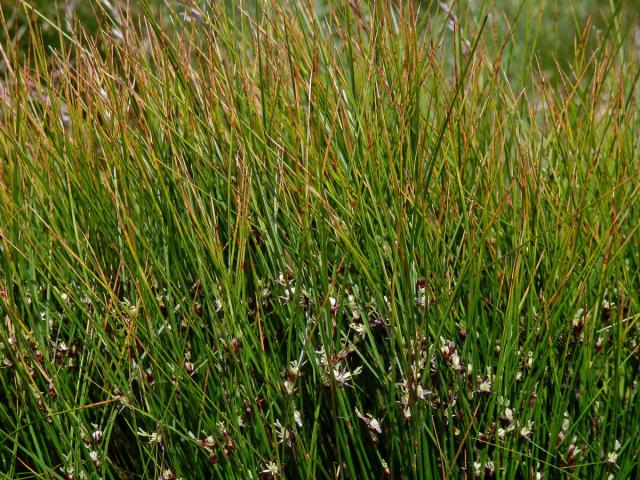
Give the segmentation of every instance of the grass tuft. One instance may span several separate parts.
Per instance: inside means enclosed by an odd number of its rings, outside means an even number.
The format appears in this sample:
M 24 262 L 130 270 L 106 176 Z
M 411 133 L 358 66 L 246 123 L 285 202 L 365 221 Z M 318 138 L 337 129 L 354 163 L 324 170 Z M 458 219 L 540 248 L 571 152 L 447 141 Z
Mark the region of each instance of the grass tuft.
M 36 2 L 2 2 L 0 110 L 0 473 L 8 478 L 292 478 L 638 478 L 640 409 L 638 402 L 640 292 L 640 142 L 638 10 L 632 2 L 540 2 L 509 0 L 440 3 L 431 1 L 326 1 L 144 2 L 132 6 L 114 1 L 51 11 Z

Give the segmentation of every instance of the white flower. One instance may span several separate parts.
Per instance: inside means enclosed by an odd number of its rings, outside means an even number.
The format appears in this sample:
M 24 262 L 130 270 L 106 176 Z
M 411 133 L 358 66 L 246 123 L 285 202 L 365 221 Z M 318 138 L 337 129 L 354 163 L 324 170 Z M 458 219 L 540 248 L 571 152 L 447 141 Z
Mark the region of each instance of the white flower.
M 525 363 L 526 368 L 530 369 L 532 367 L 533 363 L 533 352 L 531 351 L 529 351 Z
M 530 440 L 530 437 L 532 433 L 532 429 L 534 424 L 535 423 L 529 420 L 526 425 L 521 428 L 520 433 L 521 437 Z
M 360 411 L 356 407 L 355 411 L 356 415 L 368 426 L 368 428 L 378 433 L 382 433 L 382 429 L 379 420 L 374 417 L 370 414 L 365 415 L 367 416 L 362 415 Z
M 295 287 L 289 287 L 291 288 L 286 288 L 285 291 L 284 295 L 280 296 L 279 299 L 284 303 L 289 303 L 295 294 Z
M 427 302 L 426 299 L 425 287 L 420 287 L 417 292 L 417 294 L 415 298 L 414 299 L 416 305 L 420 307 L 425 307 Z
M 176 475 L 171 471 L 173 470 L 166 468 L 168 469 L 163 470 L 159 478 L 159 480 L 176 480 Z
M 302 423 L 301 414 L 298 410 L 295 410 L 293 414 L 295 423 L 301 428 L 302 427 Z
M 148 438 L 148 442 L 151 443 L 158 443 L 158 444 L 162 442 L 162 438 L 161 434 L 156 432 L 148 433 L 143 430 L 140 428 L 138 428 L 138 435 L 142 437 Z
M 419 383 L 416 388 L 416 397 L 419 399 L 424 401 L 433 394 L 433 392 L 429 390 L 425 390 Z
M 455 371 L 460 371 L 460 370 L 464 371 L 464 367 L 461 367 L 460 362 L 460 358 L 458 354 L 454 352 L 449 361 L 451 368 Z
M 478 388 L 481 393 L 487 393 L 487 394 L 491 393 L 491 382 L 488 380 L 486 380 L 481 383 L 480 382 L 479 388 Z
M 606 462 L 611 465 L 616 466 L 617 466 L 616 461 L 617 463 L 618 453 L 616 452 L 608 452 L 606 458 Z
M 103 436 L 103 432 L 98 429 L 96 429 L 91 435 L 92 440 L 97 443 L 98 443 L 102 440 Z
M 122 306 L 129 311 L 129 313 L 132 317 L 136 317 L 138 315 L 139 311 L 138 306 L 132 303 L 126 297 L 122 303 Z
M 570 421 L 569 417 L 568 412 L 565 412 L 564 415 L 562 426 L 562 430 L 565 432 L 569 429 L 570 425 Z
M 319 366 L 324 367 L 328 365 L 328 362 L 326 352 L 323 346 L 318 350 L 314 352 L 319 356 L 319 359 L 317 359 L 317 362 Z
M 293 380 L 300 376 L 300 370 L 301 366 L 297 360 L 292 360 L 290 364 L 287 374 L 288 377 Z
M 412 415 L 411 416 L 411 411 L 409 407 L 410 406 L 408 406 L 404 408 L 403 413 L 405 420 L 410 420 Z
M 361 324 L 356 323 L 352 323 L 348 326 L 357 333 L 356 334 L 360 336 L 364 336 L 366 333 L 366 328 L 365 324 L 359 323 Z
M 508 423 L 512 423 L 513 421 L 513 411 L 512 409 L 507 407 L 505 410 L 504 414 L 504 418 Z
M 442 346 L 440 349 L 441 354 L 442 354 L 445 359 L 449 359 L 450 356 L 454 354 L 456 350 L 456 346 L 454 342 L 446 340 L 445 338 L 441 336 L 440 339 Z
M 221 301 L 217 299 L 216 299 L 214 303 L 215 307 L 215 311 L 216 313 L 220 313 L 222 311 L 223 307 L 223 305 Z
M 371 418 L 371 422 L 370 420 L 369 426 L 371 429 L 376 431 L 379 433 L 383 432 L 382 431 L 381 426 L 379 422 L 376 418 L 372 417 Z
M 349 386 L 348 382 L 355 376 L 360 374 L 362 371 L 362 367 L 358 367 L 351 372 L 345 368 L 340 366 L 334 367 L 333 374 L 336 382 L 341 386 Z
M 278 439 L 277 443 L 279 444 L 286 443 L 290 448 L 292 445 L 292 431 L 282 425 L 278 419 L 274 424 L 274 425 Z
M 275 462 L 271 461 L 268 461 L 264 466 L 265 468 L 260 473 L 271 476 L 273 478 L 278 478 L 280 475 L 278 466 Z
M 351 309 L 352 314 L 352 318 L 355 320 L 359 320 L 361 317 L 361 315 L 359 307 L 356 301 L 355 296 L 350 294 L 348 297 L 349 304 L 349 308 Z
M 285 380 L 284 383 L 284 388 L 286 393 L 290 396 L 294 394 L 295 392 L 295 383 L 289 380 Z
M 583 317 L 584 310 L 583 308 L 579 308 L 576 312 L 573 319 L 572 320 L 572 326 L 574 327 L 578 326 Z

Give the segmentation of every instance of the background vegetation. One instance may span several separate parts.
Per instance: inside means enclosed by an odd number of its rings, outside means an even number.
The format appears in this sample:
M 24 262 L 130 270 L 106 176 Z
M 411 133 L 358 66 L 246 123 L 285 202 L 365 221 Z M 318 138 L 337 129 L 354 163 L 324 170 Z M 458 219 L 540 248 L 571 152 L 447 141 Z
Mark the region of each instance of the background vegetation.
M 79 2 L 73 10 L 43 2 L 3 3 L 2 81 L 0 96 L 0 470 L 7 478 L 511 478 L 637 478 L 640 414 L 637 398 L 640 270 L 639 139 L 640 30 L 633 2 L 546 1 L 404 2 L 400 1 L 164 3 Z

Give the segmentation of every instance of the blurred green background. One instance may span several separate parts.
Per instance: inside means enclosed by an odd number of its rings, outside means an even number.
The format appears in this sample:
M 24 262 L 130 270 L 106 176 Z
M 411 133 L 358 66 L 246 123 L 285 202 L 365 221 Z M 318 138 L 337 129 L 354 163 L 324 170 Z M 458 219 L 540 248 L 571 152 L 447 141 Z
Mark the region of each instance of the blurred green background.
M 592 50 L 602 43 L 602 36 L 608 33 L 620 35 L 620 41 L 640 42 L 639 14 L 640 0 L 472 0 L 443 2 L 431 0 L 414 0 L 422 12 L 445 20 L 435 26 L 445 25 L 448 18 L 456 18 L 463 38 L 472 38 L 484 17 L 489 15 L 484 44 L 498 52 L 508 38 L 503 54 L 506 63 L 501 66 L 512 74 L 530 75 L 538 61 L 553 81 L 558 68 L 570 68 L 574 58 L 575 40 L 586 34 L 587 50 Z M 101 29 L 108 30 L 115 28 L 112 14 L 128 4 L 134 12 L 140 11 L 141 3 L 135 0 L 0 0 L 3 19 L 3 42 L 11 42 L 18 52 L 26 53 L 30 42 L 28 26 L 29 21 L 38 25 L 44 43 L 56 49 L 64 39 L 52 24 L 59 25 L 66 34 L 71 36 L 79 32 L 78 26 L 93 34 Z M 184 16 L 193 6 L 207 11 L 223 2 L 228 6 L 254 11 L 257 3 L 268 5 L 281 0 L 147 0 L 155 15 L 172 16 L 179 22 L 184 20 Z M 349 8 L 349 4 L 358 4 L 358 8 L 366 9 L 377 2 L 370 0 L 305 0 L 316 4 L 320 12 L 335 8 Z M 395 3 L 399 8 L 410 3 L 409 0 L 376 0 Z M 51 22 L 44 21 L 42 16 L 48 18 Z

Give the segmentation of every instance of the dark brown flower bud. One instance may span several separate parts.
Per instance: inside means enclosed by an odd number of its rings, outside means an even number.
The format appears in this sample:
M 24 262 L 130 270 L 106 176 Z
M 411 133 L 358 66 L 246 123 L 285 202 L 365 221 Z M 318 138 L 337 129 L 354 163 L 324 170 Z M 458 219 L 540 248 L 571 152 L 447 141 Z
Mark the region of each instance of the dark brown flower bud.
M 602 348 L 602 340 L 600 337 L 595 344 L 594 348 L 595 348 L 596 353 L 600 352 L 600 351 Z
M 236 337 L 234 337 L 231 342 L 232 347 L 235 354 L 237 354 L 239 351 L 241 347 L 241 340 Z

